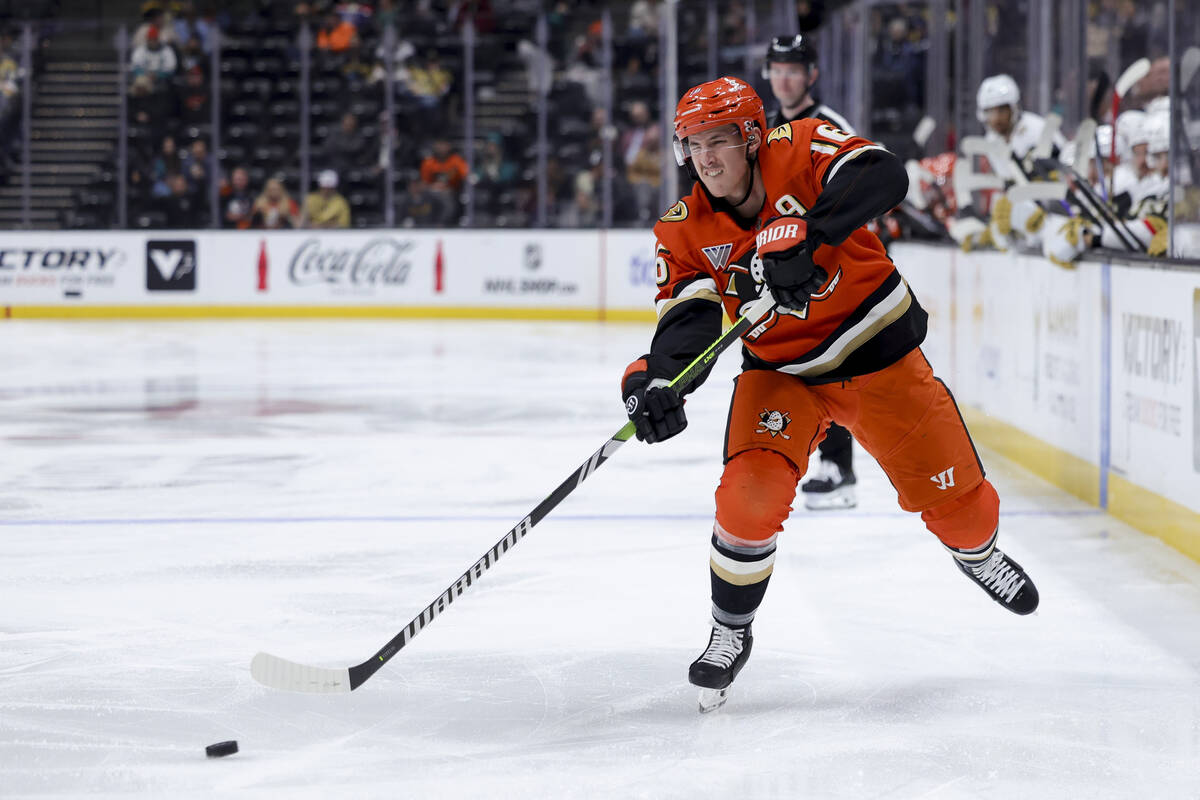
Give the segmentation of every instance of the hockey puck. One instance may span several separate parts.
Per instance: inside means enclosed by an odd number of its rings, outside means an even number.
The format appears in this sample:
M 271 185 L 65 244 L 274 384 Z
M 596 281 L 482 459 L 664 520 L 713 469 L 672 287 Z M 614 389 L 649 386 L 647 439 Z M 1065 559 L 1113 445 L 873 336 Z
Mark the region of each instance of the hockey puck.
M 206 755 L 210 758 L 218 758 L 238 753 L 238 744 L 236 740 L 231 740 L 213 744 L 206 747 Z

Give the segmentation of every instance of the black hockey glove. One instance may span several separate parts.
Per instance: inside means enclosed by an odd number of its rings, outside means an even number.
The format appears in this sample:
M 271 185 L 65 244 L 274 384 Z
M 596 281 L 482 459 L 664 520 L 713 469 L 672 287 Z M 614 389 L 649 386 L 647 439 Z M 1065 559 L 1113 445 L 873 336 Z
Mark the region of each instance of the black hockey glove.
M 635 423 L 637 439 L 650 443 L 662 442 L 683 431 L 687 425 L 682 398 L 669 384 L 682 368 L 675 360 L 661 355 L 647 354 L 631 363 L 625 372 L 622 382 L 622 392 L 626 410 L 630 420 Z
M 829 277 L 827 272 L 812 260 L 807 239 L 807 225 L 801 217 L 774 217 L 766 223 L 756 237 L 757 253 L 762 262 L 764 281 L 775 299 L 781 306 L 798 310 L 806 308 L 811 295 L 818 293 Z

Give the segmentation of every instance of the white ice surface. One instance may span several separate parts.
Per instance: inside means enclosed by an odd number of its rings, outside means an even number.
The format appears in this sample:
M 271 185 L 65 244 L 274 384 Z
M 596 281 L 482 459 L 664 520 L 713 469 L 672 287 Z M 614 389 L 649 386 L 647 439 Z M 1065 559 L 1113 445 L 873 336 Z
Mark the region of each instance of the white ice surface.
M 687 408 L 693 426 L 675 441 L 652 448 L 632 441 L 368 683 L 350 695 L 308 696 L 266 690 L 250 679 L 249 660 L 260 649 L 310 664 L 341 668 L 366 659 L 622 425 L 618 375 L 649 341 L 647 327 L 574 324 L 408 322 L 6 323 L 0 333 L 0 796 L 543 798 L 1195 798 L 1200 796 L 1200 566 L 984 451 L 1003 501 L 1002 544 L 1038 580 L 1042 609 L 1029 619 L 1008 614 L 962 577 L 916 517 L 899 512 L 884 474 L 860 454 L 860 508 L 821 515 L 798 510 L 785 528 L 768 597 L 757 620 L 755 653 L 720 712 L 701 717 L 685 669 L 707 640 L 709 534 L 729 385 L 739 358 L 731 352 Z M 243 752 L 222 760 L 205 760 L 203 746 L 232 737 Z

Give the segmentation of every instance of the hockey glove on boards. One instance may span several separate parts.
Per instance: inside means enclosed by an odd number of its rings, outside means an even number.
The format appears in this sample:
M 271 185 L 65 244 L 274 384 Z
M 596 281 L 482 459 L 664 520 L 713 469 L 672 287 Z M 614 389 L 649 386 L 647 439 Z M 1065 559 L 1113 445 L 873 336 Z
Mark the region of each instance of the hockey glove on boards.
M 675 360 L 662 355 L 646 354 L 629 365 L 622 380 L 622 392 L 626 410 L 630 420 L 635 424 L 637 438 L 648 443 L 654 443 L 668 439 L 683 431 L 687 426 L 682 397 L 668 384 L 682 368 Z
M 811 295 L 818 293 L 829 277 L 827 272 L 812 260 L 807 234 L 807 224 L 801 217 L 788 216 L 771 218 L 756 235 L 757 253 L 762 262 L 764 281 L 775 299 L 781 306 L 798 310 L 806 308 Z

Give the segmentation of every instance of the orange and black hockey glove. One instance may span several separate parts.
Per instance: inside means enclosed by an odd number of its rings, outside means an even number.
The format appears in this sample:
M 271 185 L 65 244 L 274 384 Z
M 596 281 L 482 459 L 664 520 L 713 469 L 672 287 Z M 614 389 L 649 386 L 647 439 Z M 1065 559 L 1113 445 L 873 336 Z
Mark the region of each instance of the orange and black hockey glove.
M 811 295 L 818 293 L 828 279 L 828 273 L 812 260 L 810 249 L 816 249 L 808 240 L 807 224 L 802 218 L 790 216 L 772 218 L 762 228 L 756 237 L 757 253 L 762 262 L 764 281 L 775 299 L 781 306 L 798 310 L 806 308 Z
M 622 382 L 622 392 L 626 410 L 630 420 L 634 422 L 638 439 L 650 443 L 662 442 L 683 431 L 687 426 L 682 397 L 668 384 L 682 368 L 674 359 L 661 355 L 647 354 L 631 363 L 625 372 Z

